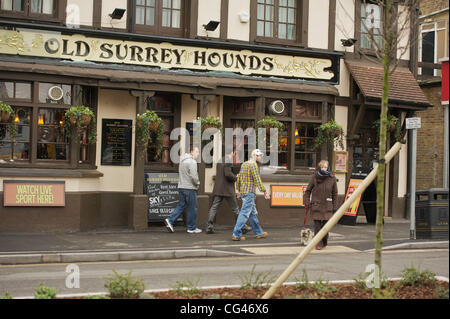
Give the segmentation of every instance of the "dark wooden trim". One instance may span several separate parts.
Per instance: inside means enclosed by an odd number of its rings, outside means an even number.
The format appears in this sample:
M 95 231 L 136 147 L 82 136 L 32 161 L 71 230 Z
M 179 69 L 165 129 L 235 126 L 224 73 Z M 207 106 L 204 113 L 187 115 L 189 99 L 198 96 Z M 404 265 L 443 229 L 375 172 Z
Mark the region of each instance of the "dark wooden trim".
M 66 19 L 66 14 L 67 0 L 60 0 L 54 1 L 53 15 L 49 14 L 35 14 L 31 13 L 31 5 L 30 0 L 24 0 L 24 11 L 20 12 L 11 11 L 7 10 L 0 10 L 0 16 L 9 19 L 14 19 L 26 21 L 37 21 L 47 23 L 52 23 L 56 24 L 65 25 Z
M 189 3 L 189 14 L 190 15 L 186 14 L 186 17 L 190 17 L 189 18 L 186 23 L 186 27 L 188 26 L 187 38 L 193 39 L 197 38 L 198 32 L 198 25 L 197 27 L 198 19 L 198 15 L 199 5 L 198 0 L 190 0 Z
M 336 19 L 336 0 L 330 0 L 329 3 L 329 18 L 328 39 L 328 50 L 334 51 L 335 47 L 335 39 Z
M 62 169 L 40 168 L 10 168 L 2 167 L 0 170 L 0 175 L 4 177 L 48 177 L 59 178 L 63 177 L 72 178 L 98 178 L 103 176 L 104 174 L 94 169 Z
M 220 39 L 223 41 L 227 40 L 228 34 L 228 30 L 229 10 L 229 0 L 222 0 L 221 3 L 221 10 L 220 29 Z
M 93 14 L 92 21 L 93 21 L 92 25 L 94 29 L 101 29 L 102 17 L 102 0 L 93 0 Z
M 302 0 L 301 5 L 302 3 L 302 12 L 301 10 L 302 16 L 301 23 L 302 27 L 301 34 L 301 38 L 299 42 L 301 46 L 305 47 L 306 49 L 308 46 L 308 37 L 309 9 L 309 0 Z

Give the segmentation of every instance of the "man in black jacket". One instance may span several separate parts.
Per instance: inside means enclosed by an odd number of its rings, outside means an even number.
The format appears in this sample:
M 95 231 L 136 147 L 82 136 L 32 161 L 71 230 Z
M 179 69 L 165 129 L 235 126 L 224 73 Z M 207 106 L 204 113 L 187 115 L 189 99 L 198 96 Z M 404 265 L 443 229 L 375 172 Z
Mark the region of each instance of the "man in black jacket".
M 235 182 L 237 178 L 237 175 L 233 173 L 232 169 L 233 157 L 233 152 L 231 152 L 223 158 L 221 163 L 217 163 L 216 172 L 215 183 L 212 194 L 213 196 L 213 202 L 210 208 L 206 225 L 206 230 L 207 234 L 211 234 L 215 233 L 214 224 L 215 217 L 222 202 L 225 199 L 228 203 L 236 220 L 239 214 L 239 207 L 235 190 Z M 242 230 L 245 233 L 252 229 L 246 224 Z

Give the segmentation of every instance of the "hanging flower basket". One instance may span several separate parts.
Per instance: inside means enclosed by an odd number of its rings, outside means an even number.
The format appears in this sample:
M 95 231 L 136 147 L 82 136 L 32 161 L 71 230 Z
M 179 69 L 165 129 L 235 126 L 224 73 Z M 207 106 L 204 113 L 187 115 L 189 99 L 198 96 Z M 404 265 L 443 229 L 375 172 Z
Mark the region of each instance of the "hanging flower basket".
M 11 106 L 7 104 L 4 104 L 1 100 L 0 103 L 0 110 L 1 116 L 0 114 L 1 122 L 3 123 L 7 123 L 10 121 L 11 117 L 11 116 L 14 112 Z
M 161 152 L 164 133 L 164 128 L 162 120 L 154 111 L 147 111 L 143 114 L 138 114 L 136 117 L 136 124 L 135 128 L 136 138 L 136 142 L 139 146 L 143 147 L 147 147 L 149 142 L 157 146 L 157 152 L 159 157 Z
M 342 126 L 340 125 L 332 119 L 328 122 L 321 125 L 317 128 L 317 135 L 315 139 L 315 146 L 318 150 L 323 144 L 331 142 L 334 144 L 335 143 L 339 145 L 341 149 L 344 149 L 343 141 L 344 137 L 344 132 Z
M 0 101 L 0 119 L 2 123 L 9 123 L 8 128 L 11 138 L 15 138 L 17 134 L 17 126 L 15 122 L 14 121 L 14 111 L 11 106 Z
M 214 116 L 209 116 L 205 118 L 199 117 L 196 119 L 199 120 L 201 124 L 201 132 L 203 133 L 206 129 L 213 128 L 220 130 L 222 127 L 222 125 L 219 119 L 220 118 L 212 117 Z
M 66 110 L 65 115 L 65 121 L 64 125 L 69 136 L 72 132 L 72 128 L 76 128 L 76 133 L 79 138 L 85 129 L 89 127 L 88 140 L 89 144 L 94 144 L 96 141 L 96 126 L 95 115 L 92 110 L 85 106 L 73 106 Z

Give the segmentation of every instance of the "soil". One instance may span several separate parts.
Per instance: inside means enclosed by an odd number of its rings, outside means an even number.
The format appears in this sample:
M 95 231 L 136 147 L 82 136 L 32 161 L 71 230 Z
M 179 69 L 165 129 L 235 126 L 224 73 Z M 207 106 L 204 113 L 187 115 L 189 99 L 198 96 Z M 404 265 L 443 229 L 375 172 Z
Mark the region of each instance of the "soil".
M 315 288 L 311 285 L 308 287 L 282 286 L 272 298 L 277 299 L 288 299 L 292 298 L 307 299 L 368 299 L 372 298 L 371 290 L 367 290 L 354 284 L 327 284 Z M 262 297 L 266 291 L 266 288 L 243 289 L 239 288 L 218 288 L 214 289 L 200 290 L 196 293 L 191 294 L 187 291 L 181 293 L 176 291 L 169 291 L 153 293 L 150 295 L 157 299 L 258 299 Z M 449 286 L 448 282 L 438 281 L 434 284 L 424 285 L 416 287 L 402 285 L 394 282 L 389 282 L 388 287 L 381 291 L 384 293 L 383 298 L 406 299 L 436 299 L 445 298 L 439 292 L 446 292 L 446 298 L 448 298 Z

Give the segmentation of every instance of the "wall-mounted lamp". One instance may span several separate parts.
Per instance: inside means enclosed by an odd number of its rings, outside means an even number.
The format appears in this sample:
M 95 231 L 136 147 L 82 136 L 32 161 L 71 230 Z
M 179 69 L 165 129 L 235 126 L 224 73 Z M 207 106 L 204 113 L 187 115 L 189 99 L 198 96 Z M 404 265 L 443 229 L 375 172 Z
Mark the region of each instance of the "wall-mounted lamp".
M 126 10 L 126 9 L 115 8 L 113 12 L 110 14 L 108 15 L 112 18 L 110 19 L 115 19 L 120 20 L 123 16 Z
M 206 31 L 215 31 L 220 23 L 221 22 L 217 21 L 212 20 L 207 23 L 209 24 L 203 25 L 203 26 Z
M 350 47 L 354 45 L 357 41 L 357 39 L 353 38 L 349 38 L 347 39 L 341 39 L 342 45 L 345 47 Z

